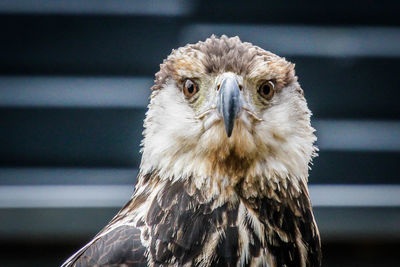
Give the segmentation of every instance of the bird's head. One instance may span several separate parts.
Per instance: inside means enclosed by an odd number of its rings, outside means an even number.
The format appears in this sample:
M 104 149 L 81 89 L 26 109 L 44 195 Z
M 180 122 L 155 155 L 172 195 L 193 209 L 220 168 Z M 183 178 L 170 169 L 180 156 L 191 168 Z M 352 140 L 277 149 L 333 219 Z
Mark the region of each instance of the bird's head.
M 163 176 L 173 179 L 183 179 L 193 176 L 205 178 L 210 177 L 228 178 L 231 183 L 246 177 L 284 177 L 294 176 L 307 180 L 308 165 L 315 152 L 313 129 L 310 124 L 310 113 L 294 72 L 294 65 L 282 58 L 249 43 L 243 42 L 237 37 L 231 38 L 224 36 L 220 38 L 213 36 L 205 41 L 188 45 L 173 51 L 163 63 L 156 77 L 145 122 L 144 139 L 142 145 L 143 158 L 141 167 L 144 172 L 156 170 Z

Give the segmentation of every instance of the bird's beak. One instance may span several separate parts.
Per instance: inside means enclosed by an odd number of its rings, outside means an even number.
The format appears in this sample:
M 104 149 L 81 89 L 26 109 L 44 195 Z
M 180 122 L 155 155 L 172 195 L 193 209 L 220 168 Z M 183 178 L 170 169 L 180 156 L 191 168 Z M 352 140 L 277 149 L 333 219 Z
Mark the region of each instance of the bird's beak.
M 241 109 L 241 104 L 240 89 L 236 78 L 232 75 L 226 75 L 222 80 L 220 84 L 218 95 L 217 106 L 219 112 L 222 116 L 224 121 L 225 129 L 228 137 L 231 137 L 236 118 Z

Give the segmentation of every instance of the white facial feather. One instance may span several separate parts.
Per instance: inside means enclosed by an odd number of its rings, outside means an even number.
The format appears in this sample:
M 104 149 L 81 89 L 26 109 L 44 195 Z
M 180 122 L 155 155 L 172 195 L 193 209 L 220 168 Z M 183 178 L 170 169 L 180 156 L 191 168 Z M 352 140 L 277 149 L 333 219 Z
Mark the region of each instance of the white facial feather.
M 216 110 L 212 110 L 201 120 L 196 118 L 196 113 L 175 83 L 170 80 L 162 89 L 153 92 L 146 119 L 142 152 L 143 156 L 141 168 L 143 174 L 157 169 L 161 177 L 165 177 L 172 180 L 193 178 L 198 188 L 206 186 L 216 194 L 222 189 L 214 186 L 214 181 L 221 182 L 227 178 L 234 182 L 243 177 L 249 180 L 253 180 L 259 177 L 266 180 L 258 184 L 271 183 L 278 187 L 287 185 L 288 178 L 297 190 L 299 181 L 306 183 L 308 174 L 308 165 L 316 152 L 314 130 L 310 125 L 310 112 L 303 96 L 298 92 L 299 86 L 296 80 L 275 94 L 269 105 L 264 109 L 256 113 L 263 121 L 256 121 L 247 113 L 242 111 L 236 124 L 231 138 L 227 138 L 222 121 Z M 248 168 L 237 173 L 237 177 L 232 177 L 232 173 L 224 173 L 224 168 L 215 168 L 224 157 L 229 157 L 231 153 L 236 153 L 238 157 L 251 160 Z

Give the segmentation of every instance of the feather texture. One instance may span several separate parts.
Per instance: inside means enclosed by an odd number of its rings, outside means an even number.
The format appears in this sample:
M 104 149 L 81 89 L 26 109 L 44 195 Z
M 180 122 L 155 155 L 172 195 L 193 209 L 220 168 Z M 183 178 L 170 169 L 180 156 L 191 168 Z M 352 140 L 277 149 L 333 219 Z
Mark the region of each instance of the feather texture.
M 169 266 L 239 266 L 242 253 L 248 256 L 243 262 L 243 266 L 257 266 L 257 263 L 270 264 L 270 266 L 320 266 L 321 256 L 319 235 L 314 220 L 310 203 L 306 189 L 296 196 L 288 195 L 284 196 L 280 190 L 274 190 L 275 197 L 249 197 L 243 194 L 242 185 L 238 184 L 229 198 L 222 202 L 217 198 L 210 198 L 200 190 L 193 190 L 189 180 L 185 181 L 167 182 L 152 199 L 147 200 L 150 204 L 146 215 L 134 221 L 132 207 L 138 207 L 139 198 L 132 199 L 116 217 L 110 225 L 103 230 L 91 245 L 70 261 L 70 266 L 148 266 Z M 142 243 L 141 238 L 149 244 L 146 248 Z

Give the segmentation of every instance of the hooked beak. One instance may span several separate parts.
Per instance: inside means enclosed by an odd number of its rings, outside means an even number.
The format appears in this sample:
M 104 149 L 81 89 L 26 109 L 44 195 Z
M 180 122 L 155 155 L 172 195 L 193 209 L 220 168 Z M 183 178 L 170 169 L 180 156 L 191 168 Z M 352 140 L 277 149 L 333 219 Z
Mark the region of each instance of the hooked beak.
M 217 108 L 219 112 L 222 116 L 224 121 L 225 129 L 228 137 L 232 136 L 232 133 L 237 116 L 241 109 L 241 104 L 240 89 L 237 81 L 234 76 L 229 75 L 229 76 L 224 77 L 220 85 L 218 96 L 217 104 Z

